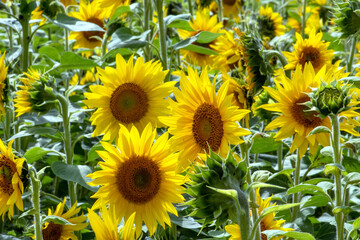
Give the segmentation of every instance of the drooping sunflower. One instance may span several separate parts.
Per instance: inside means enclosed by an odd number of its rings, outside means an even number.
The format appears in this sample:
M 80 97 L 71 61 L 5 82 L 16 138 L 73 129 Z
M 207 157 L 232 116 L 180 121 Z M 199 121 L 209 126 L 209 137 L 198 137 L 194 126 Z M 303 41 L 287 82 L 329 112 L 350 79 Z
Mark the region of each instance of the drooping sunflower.
M 3 220 L 7 211 L 9 220 L 14 214 L 14 205 L 23 212 L 24 210 L 23 203 L 21 195 L 24 191 L 24 187 L 21 178 L 23 166 L 25 159 L 14 156 L 13 152 L 12 147 L 14 140 L 11 140 L 8 145 L 8 147 L 6 147 L 0 138 L 0 198 L 0 214 Z
M 2 114 L 2 116 L 4 116 L 6 111 L 4 106 L 6 99 L 6 80 L 8 67 L 5 64 L 5 53 L 1 56 L 0 61 L 0 99 L 0 118 Z
M 285 221 L 286 220 L 274 220 L 275 214 L 276 213 L 271 213 L 267 215 L 260 221 L 261 232 L 268 230 L 277 230 L 288 231 L 292 231 L 295 229 L 289 228 L 285 228 L 281 227 Z M 256 191 L 256 202 L 259 207 L 258 210 L 258 214 L 260 215 L 264 209 L 276 205 L 276 203 L 271 204 L 272 196 L 264 200 L 261 197 L 260 193 L 260 189 L 259 187 Z M 236 224 L 231 224 L 233 225 L 229 225 L 225 226 L 225 230 L 231 235 L 230 240 L 241 240 L 240 227 Z M 263 240 L 267 240 L 268 239 L 266 235 L 262 233 L 261 235 L 261 239 Z M 270 238 L 273 240 L 278 240 L 284 237 L 281 236 Z
M 218 33 L 220 29 L 224 26 L 218 22 L 217 15 L 210 16 L 209 9 L 199 9 L 196 14 L 196 19 L 191 18 L 190 25 L 194 31 L 189 31 L 181 29 L 178 30 L 179 34 L 182 39 L 186 39 L 194 36 L 203 31 L 206 31 L 214 33 Z M 212 56 L 188 50 L 181 49 L 180 52 L 190 64 L 194 64 L 194 65 L 203 67 L 213 65 L 213 60 Z M 210 45 L 214 44 L 216 39 L 209 43 L 203 44 L 195 42 L 194 44 L 202 47 L 211 49 Z
M 166 125 L 170 127 L 168 131 L 174 136 L 170 140 L 173 147 L 176 151 L 180 151 L 179 160 L 179 166 L 180 170 L 186 169 L 197 157 L 198 154 L 208 152 L 209 147 L 215 152 L 220 152 L 220 155 L 224 157 L 228 154 L 229 148 L 229 144 L 238 144 L 243 141 L 238 137 L 250 134 L 248 130 L 240 128 L 237 122 L 248 114 L 250 110 L 240 109 L 236 106 L 231 106 L 232 96 L 227 94 L 229 85 L 229 82 L 225 82 L 216 93 L 215 88 L 215 84 L 211 84 L 206 68 L 199 77 L 198 72 L 189 67 L 187 76 L 182 71 L 180 74 L 180 90 L 176 89 L 174 93 L 177 102 L 171 102 L 172 116 L 167 116 L 158 118 Z
M 304 103 L 311 99 L 306 93 L 312 92 L 311 88 L 315 88 L 319 87 L 322 81 L 329 83 L 336 79 L 340 79 L 343 74 L 332 67 L 327 71 L 325 66 L 316 73 L 310 62 L 306 63 L 303 72 L 301 65 L 298 65 L 293 75 L 292 80 L 288 79 L 283 73 L 275 80 L 276 90 L 270 87 L 264 87 L 271 97 L 278 102 L 262 105 L 261 108 L 274 112 L 278 112 L 282 113 L 265 128 L 266 131 L 278 128 L 281 128 L 275 136 L 276 141 L 293 136 L 294 137 L 290 152 L 299 149 L 299 155 L 303 157 L 309 146 L 311 154 L 315 154 L 320 143 L 323 146 L 328 146 L 330 142 L 329 134 L 325 133 L 320 133 L 308 136 L 313 129 L 319 126 L 325 126 L 331 129 L 331 123 L 329 117 L 322 119 L 319 117 L 316 111 L 311 111 Z M 340 123 L 340 129 L 354 135 L 359 135 L 353 129 L 358 123 L 351 118 L 359 115 L 351 109 L 341 113 L 341 115 L 349 118 Z
M 151 236 L 155 231 L 158 223 L 165 228 L 165 224 L 170 225 L 170 218 L 167 212 L 178 215 L 173 203 L 180 203 L 184 201 L 182 194 L 183 188 L 181 185 L 185 183 L 186 177 L 176 173 L 178 158 L 178 154 L 174 154 L 170 149 L 170 145 L 168 142 L 168 133 L 163 134 L 153 143 L 157 136 L 156 129 L 154 129 L 150 123 L 145 127 L 141 135 L 134 125 L 130 131 L 124 126 L 120 127 L 119 137 L 115 148 L 110 143 L 102 142 L 102 145 L 106 151 L 99 151 L 98 154 L 104 161 L 99 163 L 102 169 L 88 175 L 93 181 L 89 184 L 93 186 L 101 185 L 100 189 L 92 197 L 97 199 L 92 208 L 98 208 L 105 204 L 113 205 L 117 216 L 121 218 L 125 216 L 125 222 L 135 212 L 136 237 L 140 236 L 142 229 L 142 222 L 146 224 Z
M 324 65 L 331 67 L 331 64 L 333 57 L 334 50 L 327 49 L 331 42 L 326 42 L 321 40 L 323 35 L 321 32 L 316 34 L 314 29 L 310 34 L 308 39 L 303 40 L 300 34 L 296 33 L 296 38 L 297 40 L 294 46 L 294 52 L 282 52 L 287 59 L 289 63 L 285 66 L 285 70 L 291 69 L 295 69 L 298 64 L 304 67 L 306 63 L 311 63 L 316 72 L 320 70 Z
M 88 100 L 83 102 L 91 108 L 98 108 L 96 112 L 91 116 L 92 125 L 96 125 L 93 136 L 104 134 L 103 140 L 113 141 L 118 135 L 120 127 L 120 123 L 130 129 L 133 124 L 141 131 L 150 121 L 153 125 L 162 126 L 158 120 L 158 116 L 168 115 L 168 101 L 164 99 L 170 95 L 173 89 L 174 82 L 162 83 L 168 71 L 163 71 L 160 63 L 151 61 L 145 63 L 143 58 L 139 57 L 134 65 L 133 55 L 127 63 L 119 53 L 116 57 L 116 69 L 107 66 L 105 69 L 97 68 L 102 85 L 96 85 L 90 86 L 91 93 L 84 93 Z
M 69 39 L 74 39 L 75 41 L 73 48 L 74 49 L 84 48 L 93 49 L 101 46 L 102 41 L 99 39 L 102 39 L 105 32 L 104 10 L 98 6 L 97 0 L 90 3 L 86 4 L 86 0 L 80 3 L 79 12 L 73 12 L 69 13 L 69 16 L 76 18 L 82 21 L 89 22 L 93 23 L 104 29 L 104 31 L 96 31 L 70 32 Z M 87 52 L 85 56 L 90 56 L 93 52 Z
M 132 0 L 98 0 L 97 2 L 99 6 L 104 12 L 104 17 L 107 18 L 111 18 L 115 12 L 118 7 L 122 6 L 126 6 L 130 5 L 131 1 Z
M 243 0 L 223 0 L 222 3 L 223 9 L 223 13 L 224 17 L 231 18 L 232 18 L 236 21 L 239 21 L 240 19 L 240 15 L 242 11 Z M 217 1 L 212 1 L 211 5 L 210 3 L 210 8 L 213 12 L 217 12 L 218 10 L 218 6 Z
M 258 20 L 259 28 L 259 32 L 263 39 L 266 40 L 270 40 L 276 36 L 280 36 L 284 34 L 285 32 L 285 26 L 281 23 L 283 23 L 283 19 L 280 15 L 279 13 L 274 13 L 272 7 L 266 6 L 266 8 L 265 8 L 261 6 L 260 9 Z
M 68 224 L 62 225 L 63 224 L 58 224 L 51 222 L 45 222 L 43 226 L 42 231 L 43 239 L 46 240 L 58 239 L 59 240 L 66 240 L 70 239 L 77 240 L 77 236 L 73 234 L 74 231 L 78 231 L 85 228 L 89 224 L 85 222 L 87 218 L 83 214 L 80 216 L 76 216 L 80 211 L 80 207 L 76 209 L 77 202 L 64 214 L 64 207 L 66 203 L 66 198 L 64 198 L 64 201 L 59 203 L 56 208 L 56 209 L 53 213 L 51 209 L 48 209 L 48 216 L 53 215 L 58 216 L 66 220 L 73 225 Z

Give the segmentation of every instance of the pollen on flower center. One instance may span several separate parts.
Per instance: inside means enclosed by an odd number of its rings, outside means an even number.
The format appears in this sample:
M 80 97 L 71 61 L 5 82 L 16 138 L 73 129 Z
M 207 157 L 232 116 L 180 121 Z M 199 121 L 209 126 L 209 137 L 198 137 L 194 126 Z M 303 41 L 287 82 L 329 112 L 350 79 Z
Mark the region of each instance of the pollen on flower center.
M 317 112 L 315 111 L 307 111 L 310 109 L 306 106 L 301 104 L 310 100 L 309 96 L 306 95 L 301 97 L 296 101 L 293 104 L 290 108 L 291 113 L 294 120 L 305 127 L 310 128 L 314 128 L 322 124 L 322 122 L 321 118 L 317 117 Z
M 133 203 L 138 204 L 143 204 L 153 199 L 159 191 L 161 183 L 161 173 L 159 168 L 156 163 L 149 159 L 143 156 L 132 156 L 125 162 L 122 165 L 118 170 L 117 175 L 117 181 L 116 183 L 119 191 L 124 198 Z
M 7 195 L 11 195 L 14 191 L 12 184 L 12 178 L 15 172 L 17 171 L 15 163 L 9 160 L 6 156 L 2 155 L 0 155 L 0 187 L 2 191 L 3 192 L 9 194 Z
M 311 62 L 314 68 L 315 69 L 319 68 L 321 63 L 320 54 L 319 50 L 315 48 L 311 47 L 307 47 L 305 48 L 304 48 L 299 59 L 299 63 L 304 67 L 306 63 Z
M 205 103 L 198 107 L 194 115 L 193 119 L 192 130 L 194 138 L 197 144 L 203 149 L 208 150 L 208 143 L 213 151 L 217 151 L 220 147 L 222 138 L 224 133 L 223 128 L 223 124 L 220 113 L 218 109 L 212 105 Z
M 147 95 L 142 88 L 137 85 L 133 83 L 124 83 L 117 88 L 112 94 L 110 102 L 110 108 L 113 115 L 117 120 L 125 124 L 134 123 L 139 121 L 146 113 L 148 109 L 148 99 Z
M 84 31 L 83 34 L 86 39 L 91 42 L 93 42 L 100 41 L 96 38 L 93 37 L 96 36 L 97 36 L 101 38 L 102 40 L 104 33 L 105 32 L 97 31 Z M 99 19 L 94 17 L 91 18 L 86 21 L 89 22 L 96 24 L 102 28 L 104 27 L 104 23 Z
M 52 222 L 50 222 L 47 227 L 42 230 L 43 239 L 46 240 L 59 240 L 61 236 L 63 227 L 64 226 L 60 224 L 56 224 Z

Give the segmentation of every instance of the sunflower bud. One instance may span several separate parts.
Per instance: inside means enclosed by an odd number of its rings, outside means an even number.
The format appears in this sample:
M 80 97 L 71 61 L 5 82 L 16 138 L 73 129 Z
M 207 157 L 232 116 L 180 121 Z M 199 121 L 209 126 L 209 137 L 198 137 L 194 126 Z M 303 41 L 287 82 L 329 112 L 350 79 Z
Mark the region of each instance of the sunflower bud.
M 337 4 L 339 5 L 335 14 L 336 18 L 335 22 L 337 25 L 337 29 L 342 32 L 341 38 L 346 38 L 360 31 L 360 16 L 359 12 L 360 8 L 360 2 L 356 0 L 357 1 L 351 1 Z
M 309 94 L 311 101 L 312 109 L 316 109 L 316 111 L 320 114 L 319 117 L 323 118 L 331 114 L 335 114 L 336 115 L 340 113 L 349 109 L 348 105 L 349 105 L 351 98 L 349 94 L 349 86 L 345 85 L 341 86 L 335 80 L 334 82 L 327 84 L 323 82 L 320 87 L 314 92 Z
M 229 219 L 236 221 L 236 211 L 233 199 L 225 196 L 218 191 L 213 189 L 231 190 L 241 191 L 239 187 L 243 186 L 244 180 L 247 170 L 246 165 L 244 161 L 237 162 L 231 150 L 226 159 L 222 159 L 221 157 L 210 150 L 210 152 L 206 160 L 205 166 L 194 166 L 195 173 L 190 175 L 192 182 L 187 191 L 187 192 L 193 199 L 185 203 L 193 207 L 193 211 L 190 215 L 205 219 L 205 225 L 215 219 L 216 226 L 219 226 L 223 224 Z

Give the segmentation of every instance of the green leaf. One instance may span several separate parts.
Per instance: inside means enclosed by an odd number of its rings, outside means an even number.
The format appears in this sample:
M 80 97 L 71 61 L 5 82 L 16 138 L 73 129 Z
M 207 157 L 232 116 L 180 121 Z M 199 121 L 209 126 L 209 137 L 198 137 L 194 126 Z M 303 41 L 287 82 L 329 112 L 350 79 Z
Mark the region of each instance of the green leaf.
M 331 133 L 331 130 L 325 126 L 319 126 L 317 127 L 311 131 L 308 135 L 309 136 L 320 133 Z
M 346 77 L 339 80 L 340 81 L 345 81 L 349 83 L 352 83 L 355 87 L 360 88 L 360 77 L 352 76 L 348 77 Z
M 178 42 L 175 44 L 169 47 L 176 51 L 177 50 L 184 48 L 188 46 L 197 40 L 198 36 L 195 36 L 188 38 L 179 42 Z
M 360 164 L 359 160 L 343 155 L 342 165 L 343 165 L 346 171 L 350 173 L 351 172 L 360 172 Z
M 189 21 L 181 19 L 176 19 L 178 20 L 175 20 L 169 24 L 168 25 L 169 28 L 171 28 L 171 27 L 185 30 L 190 31 L 194 31 L 194 30 L 191 26 L 189 22 Z
M 105 60 L 109 58 L 116 58 L 114 57 L 118 54 L 121 54 L 122 56 L 131 55 L 134 53 L 133 51 L 127 48 L 117 48 L 113 49 L 105 54 L 102 58 L 102 60 Z
M 146 40 L 147 35 L 150 33 L 150 30 L 144 32 L 140 35 L 133 35 L 131 31 L 131 29 L 123 27 L 115 31 L 115 32 L 112 36 L 112 38 L 108 45 L 108 49 L 111 50 L 117 48 L 140 48 L 146 46 L 147 43 Z
M 174 223 L 179 226 L 183 228 L 190 229 L 200 229 L 202 226 L 191 217 L 186 217 L 180 216 L 178 217 L 172 214 L 169 214 L 170 218 L 172 223 Z
M 360 229 L 360 217 L 356 219 L 353 223 L 353 230 L 357 230 Z
M 254 182 L 250 184 L 246 190 L 246 191 L 250 191 L 250 189 L 263 188 L 273 188 L 286 189 L 283 187 L 275 185 L 262 182 Z
M 117 19 L 117 18 L 123 14 L 131 12 L 131 10 L 130 6 L 126 5 L 127 6 L 121 6 L 117 8 L 111 18 L 110 22 L 112 22 Z
M 42 159 L 42 157 L 46 155 L 46 154 L 51 151 L 47 150 L 46 150 L 40 147 L 36 147 L 29 149 L 24 155 L 24 156 L 27 161 L 27 163 L 29 163 L 31 164 L 38 160 Z
M 63 218 L 55 215 L 49 215 L 42 219 L 42 221 L 43 223 L 48 222 L 52 222 L 56 224 L 67 225 L 74 225 L 74 224 Z
M 302 207 L 304 208 L 307 207 L 311 206 L 320 207 L 327 206 L 329 202 L 329 198 L 327 196 L 321 195 L 316 195 L 314 196 L 313 196 L 306 201 Z
M 266 153 L 270 152 L 275 151 L 279 148 L 282 143 L 281 141 L 274 141 L 276 140 L 272 137 L 255 137 L 254 140 L 254 142 L 251 148 L 251 153 L 255 154 L 258 153 Z
M 290 188 L 287 192 L 288 195 L 300 192 L 306 192 L 313 193 L 313 194 L 317 192 L 325 194 L 322 188 L 318 186 L 314 185 L 306 184 L 301 184 Z
M 21 131 L 14 135 L 9 139 L 9 141 L 13 139 L 19 138 L 27 136 L 31 136 L 39 134 L 40 135 L 55 135 L 57 132 L 57 130 L 53 128 L 49 127 L 34 127 L 36 128 L 31 128 Z
M 96 192 L 98 189 L 98 187 L 88 186 L 87 182 L 93 181 L 89 178 L 85 176 L 93 172 L 91 168 L 89 166 L 83 165 L 69 165 L 65 163 L 57 161 L 57 162 L 52 163 L 51 168 L 55 175 L 65 180 L 75 182 L 88 189 L 91 191 Z
M 334 174 L 332 175 L 340 174 L 342 170 L 343 171 L 345 172 L 345 168 L 341 165 L 336 163 L 330 163 L 325 166 L 324 172 L 326 176 L 329 174 Z
M 17 32 L 19 33 L 22 29 L 22 26 L 21 25 L 16 19 L 12 18 L 0 18 L 0 25 L 4 25 L 11 28 Z
M 333 181 L 327 178 L 315 178 L 308 180 L 302 183 L 305 184 L 310 184 L 315 185 L 321 182 L 331 182 Z
M 190 19 L 190 14 L 180 14 L 178 15 L 168 15 L 168 16 L 164 18 L 164 22 L 166 26 L 168 26 L 172 23 L 176 21 L 181 20 L 189 21 Z M 193 29 L 192 31 L 194 31 Z
M 34 215 L 36 212 L 37 211 L 33 208 L 31 208 L 31 209 L 27 211 L 22 213 L 19 217 L 20 218 L 22 218 L 28 216 Z
M 274 212 L 277 212 L 285 210 L 292 208 L 301 204 L 302 203 L 294 203 L 290 204 L 287 204 L 272 206 L 269 207 L 264 209 L 261 214 L 260 217 L 261 219 L 265 217 L 267 215 Z
M 3 240 L 20 240 L 20 239 L 10 235 L 0 234 L 0 239 Z
M 335 214 L 342 212 L 343 213 L 346 215 L 353 211 L 351 208 L 352 207 L 346 206 L 338 206 L 336 207 L 331 211 Z
M 64 28 L 68 30 L 76 32 L 91 31 L 96 31 L 105 32 L 105 30 L 95 23 L 82 21 L 76 18 L 74 18 L 62 13 L 58 13 L 56 17 L 56 20 L 53 21 L 53 23 L 60 27 Z
M 41 55 L 45 55 L 52 59 L 56 61 L 60 61 L 60 55 L 59 51 L 55 48 L 51 46 L 44 46 L 39 49 L 39 54 Z
M 204 47 L 192 44 L 188 45 L 187 47 L 183 48 L 183 49 L 191 51 L 202 54 L 209 55 L 218 55 L 218 53 L 209 48 Z
M 215 33 L 206 31 L 202 31 L 198 36 L 197 42 L 201 44 L 205 44 L 209 43 L 213 41 L 220 36 L 224 34 L 220 33 Z
M 315 240 L 315 239 L 311 234 L 307 233 L 291 231 L 287 232 L 280 230 L 267 230 L 262 232 L 263 233 L 267 235 L 267 239 L 271 239 L 274 237 L 278 237 L 282 236 L 284 237 L 288 237 L 292 239 L 303 240 Z
M 60 62 L 60 68 L 71 69 L 75 69 L 90 70 L 95 67 L 98 66 L 94 61 L 87 59 L 83 58 L 80 56 L 72 52 L 64 52 L 61 57 Z
M 284 175 L 288 177 L 289 178 L 290 178 L 292 173 L 295 169 L 296 168 L 293 168 L 289 169 L 284 169 L 279 172 L 276 173 L 271 176 L 268 180 L 269 181 L 275 178 L 280 175 Z

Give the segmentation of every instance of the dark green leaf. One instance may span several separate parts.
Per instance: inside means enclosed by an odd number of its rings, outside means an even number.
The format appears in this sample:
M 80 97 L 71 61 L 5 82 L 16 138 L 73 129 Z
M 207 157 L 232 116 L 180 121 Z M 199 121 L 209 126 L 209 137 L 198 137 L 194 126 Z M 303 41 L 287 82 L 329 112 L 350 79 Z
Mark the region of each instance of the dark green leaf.
M 359 160 L 343 155 L 343 157 L 342 164 L 347 172 L 360 172 L 360 164 Z
M 48 222 L 52 222 L 56 224 L 67 225 L 74 225 L 74 224 L 63 218 L 55 215 L 49 215 L 42 219 L 42 221 L 43 223 Z
M 125 6 L 121 6 L 117 8 L 111 18 L 110 22 L 114 21 L 116 19 L 123 14 L 130 12 L 131 12 L 131 10 L 130 6 L 126 5 Z
M 272 137 L 255 137 L 254 140 L 254 142 L 251 148 L 251 153 L 255 154 L 258 153 L 266 153 L 270 152 L 275 151 L 279 148 L 282 143 L 281 141 L 274 141 L 276 140 Z
M 59 51 L 55 48 L 50 46 L 44 46 L 39 49 L 39 54 L 41 55 L 45 55 L 54 60 L 59 61 L 60 61 L 60 55 Z
M 311 206 L 320 207 L 327 206 L 329 202 L 329 198 L 323 195 L 316 195 L 314 196 L 313 196 L 304 203 L 303 208 Z
M 217 55 L 219 54 L 212 50 L 212 49 L 200 46 L 191 44 L 191 45 L 186 46 L 188 47 L 182 48 L 184 49 L 198 53 L 208 55 Z
M 87 59 L 83 58 L 80 56 L 72 52 L 64 52 L 61 57 L 60 62 L 60 68 L 71 69 L 75 69 L 90 70 L 95 67 L 98 66 L 94 61 Z
M 29 149 L 24 155 L 24 156 L 27 161 L 27 163 L 29 163 L 31 164 L 36 161 L 42 159 L 42 157 L 46 155 L 46 154 L 51 151 L 47 150 L 46 150 L 40 147 L 36 147 Z
M 57 132 L 57 130 L 53 128 L 49 127 L 37 127 L 35 128 L 31 128 L 21 131 L 14 135 L 8 140 L 10 140 L 27 136 L 31 136 L 39 134 L 40 135 L 55 135 Z
M 92 31 L 96 31 L 105 32 L 105 30 L 95 23 L 82 21 L 76 18 L 74 18 L 62 13 L 58 13 L 56 17 L 56 20 L 53 21 L 53 23 L 61 27 L 75 32 Z
M 201 44 L 205 44 L 209 43 L 213 41 L 217 38 L 223 34 L 221 33 L 215 33 L 206 31 L 202 31 L 198 36 L 197 42 Z
M 197 40 L 198 36 L 195 36 L 188 38 L 179 42 L 178 42 L 175 44 L 169 47 L 176 51 L 177 50 L 184 48 L 188 46 Z
M 179 20 L 174 20 L 172 23 L 168 24 L 168 27 L 171 28 L 171 27 L 185 30 L 190 31 L 194 31 L 194 30 L 191 26 L 189 22 L 189 21 L 181 19 L 177 19 Z

